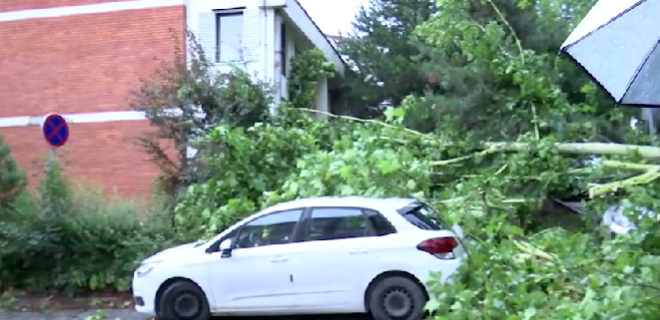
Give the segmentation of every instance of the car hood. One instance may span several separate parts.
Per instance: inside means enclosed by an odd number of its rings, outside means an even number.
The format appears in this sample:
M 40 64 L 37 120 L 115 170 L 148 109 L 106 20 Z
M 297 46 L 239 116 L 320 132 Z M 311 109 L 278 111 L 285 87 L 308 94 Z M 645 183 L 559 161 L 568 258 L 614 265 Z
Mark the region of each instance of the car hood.
M 194 252 L 197 252 L 201 250 L 199 247 L 205 242 L 203 241 L 197 241 L 169 248 L 159 252 L 146 259 L 145 259 L 143 263 L 149 263 L 164 260 L 173 257 L 178 257 L 185 256 Z

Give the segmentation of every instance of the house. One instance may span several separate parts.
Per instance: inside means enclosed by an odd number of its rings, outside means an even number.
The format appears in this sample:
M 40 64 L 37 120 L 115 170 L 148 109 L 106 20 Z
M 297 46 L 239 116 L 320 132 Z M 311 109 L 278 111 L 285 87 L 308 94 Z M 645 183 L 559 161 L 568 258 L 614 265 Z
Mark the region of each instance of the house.
M 11 147 L 20 166 L 27 170 L 33 186 L 49 152 L 49 147 L 41 135 L 40 124 L 44 115 L 53 112 L 61 114 L 69 121 L 70 137 L 66 145 L 57 150 L 57 157 L 63 165 L 65 172 L 76 181 L 98 184 L 124 195 L 142 197 L 152 193 L 154 180 L 160 172 L 142 148 L 135 144 L 136 138 L 151 128 L 142 113 L 131 110 L 129 106 L 130 92 L 139 87 L 139 79 L 151 76 L 157 61 L 153 58 L 173 56 L 176 45 L 173 39 L 185 39 L 185 29 L 192 30 L 208 55 L 216 62 L 218 70 L 237 62 L 248 71 L 272 82 L 277 90 L 276 99 L 287 99 L 287 82 L 290 70 L 289 60 L 298 52 L 311 48 L 319 48 L 341 75 L 346 67 L 337 52 L 296 0 L 127 0 L 123 1 L 91 0 L 8 0 L 0 2 L 0 123 L 0 132 Z M 332 101 L 326 81 L 318 85 L 316 109 L 330 111 Z

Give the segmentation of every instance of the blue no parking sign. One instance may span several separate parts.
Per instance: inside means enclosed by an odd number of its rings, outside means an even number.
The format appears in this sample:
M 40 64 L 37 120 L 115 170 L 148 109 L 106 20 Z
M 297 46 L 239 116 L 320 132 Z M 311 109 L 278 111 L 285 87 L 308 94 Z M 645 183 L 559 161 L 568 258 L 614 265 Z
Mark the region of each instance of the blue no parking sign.
M 42 134 L 51 147 L 56 148 L 61 147 L 65 145 L 68 139 L 69 135 L 69 129 L 68 125 L 66 121 L 61 115 L 52 113 L 45 116 L 43 121 L 41 125 Z

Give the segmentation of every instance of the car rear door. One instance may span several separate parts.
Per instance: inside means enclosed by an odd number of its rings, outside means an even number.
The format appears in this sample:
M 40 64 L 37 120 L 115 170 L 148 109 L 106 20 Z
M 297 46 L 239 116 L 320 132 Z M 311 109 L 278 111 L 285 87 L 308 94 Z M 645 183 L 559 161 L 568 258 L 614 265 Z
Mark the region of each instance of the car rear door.
M 291 254 L 290 265 L 293 275 L 293 281 L 296 293 L 299 297 L 297 308 L 331 309 L 338 308 L 355 308 L 356 312 L 363 308 L 362 299 L 364 293 L 361 287 L 366 275 L 370 275 L 377 271 L 371 269 L 378 268 L 373 252 L 379 247 L 382 238 L 376 237 L 373 229 L 363 209 L 359 208 L 333 207 L 318 207 L 310 209 L 302 225 L 306 225 L 302 242 L 296 245 L 296 252 Z

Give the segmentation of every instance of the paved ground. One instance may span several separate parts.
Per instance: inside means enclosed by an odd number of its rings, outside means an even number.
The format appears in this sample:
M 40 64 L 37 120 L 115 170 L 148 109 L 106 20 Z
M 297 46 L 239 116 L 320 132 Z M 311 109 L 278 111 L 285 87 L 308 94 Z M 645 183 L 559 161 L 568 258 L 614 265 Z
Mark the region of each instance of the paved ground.
M 137 313 L 131 310 L 107 310 L 100 312 L 93 310 L 88 311 L 55 311 L 33 312 L 10 312 L 0 311 L 0 320 L 149 320 L 150 317 Z M 226 317 L 220 318 L 223 320 L 313 320 L 369 320 L 370 318 L 365 316 L 357 315 L 346 316 L 346 315 L 327 316 L 321 315 L 314 316 L 292 317 L 255 317 L 245 318 L 232 317 L 230 318 Z M 95 315 L 106 316 L 102 317 L 94 318 Z
M 70 311 L 55 311 L 33 312 L 12 312 L 0 311 L 0 320 L 120 320 L 148 320 L 150 317 L 136 313 L 130 310 L 107 310 L 103 312 L 99 312 L 95 310 L 83 311 Z M 101 316 L 105 315 L 105 317 L 100 317 L 94 318 L 95 314 Z

